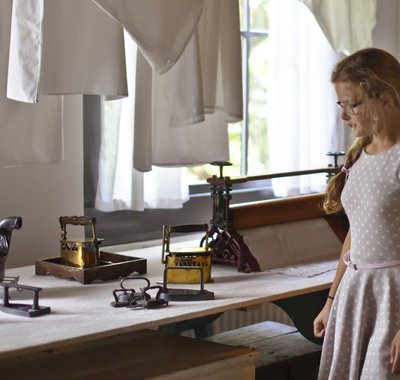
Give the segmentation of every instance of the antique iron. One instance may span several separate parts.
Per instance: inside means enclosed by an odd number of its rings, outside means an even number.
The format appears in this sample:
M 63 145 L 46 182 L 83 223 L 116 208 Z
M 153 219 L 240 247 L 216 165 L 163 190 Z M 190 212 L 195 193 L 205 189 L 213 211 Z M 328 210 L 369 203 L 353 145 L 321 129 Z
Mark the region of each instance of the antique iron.
M 113 292 L 114 301 L 110 303 L 112 307 L 128 307 L 134 309 L 141 309 L 146 308 L 150 309 L 157 308 L 168 305 L 168 301 L 164 300 L 160 296 L 162 288 L 161 286 L 151 286 L 149 281 L 146 277 L 136 276 L 127 276 L 120 281 L 120 289 L 114 289 Z M 137 291 L 133 288 L 128 288 L 123 285 L 123 283 L 128 280 L 144 280 L 147 284 L 147 286 Z M 148 291 L 156 289 L 157 293 L 155 297 L 151 297 Z
M 30 317 L 34 317 L 39 316 L 50 313 L 51 310 L 50 307 L 44 306 L 39 306 L 39 293 L 42 288 L 30 286 L 18 284 L 0 282 L 0 286 L 3 287 L 3 302 L 0 306 L 0 311 L 11 314 L 21 316 Z M 33 299 L 32 304 L 14 303 L 10 303 L 9 290 L 10 288 L 14 288 L 18 290 L 26 290 L 33 291 Z
M 93 217 L 81 216 L 64 216 L 59 218 L 61 230 L 60 249 L 60 256 L 58 257 L 36 260 L 35 265 L 35 274 L 40 275 L 51 274 L 60 278 L 76 280 L 83 284 L 89 284 L 96 280 L 105 281 L 119 278 L 130 275 L 134 272 L 141 274 L 146 273 L 147 269 L 147 259 L 143 258 L 133 257 L 110 252 L 100 251 L 99 247 L 103 240 L 98 238 L 96 234 L 96 219 Z M 68 239 L 67 234 L 66 225 L 85 226 L 91 226 L 92 238 L 86 239 Z
M 3 287 L 3 302 L 0 306 L 0 311 L 16 315 L 33 317 L 49 313 L 51 308 L 39 306 L 39 292 L 41 288 L 18 284 L 19 277 L 13 277 L 5 276 L 5 264 L 9 251 L 13 229 L 19 230 L 22 226 L 22 218 L 18 216 L 19 217 L 8 217 L 0 220 L 0 287 Z M 10 303 L 9 288 L 14 288 L 18 290 L 30 290 L 34 292 L 32 304 Z
M 160 298 L 166 301 L 191 301 L 214 300 L 214 293 L 204 289 L 204 284 L 203 267 L 166 267 L 164 270 L 163 282 L 163 286 L 160 294 Z M 191 271 L 195 270 L 199 271 L 200 275 L 200 289 L 190 289 L 168 288 L 168 271 L 176 271 L 181 270 Z
M 177 271 L 167 273 L 169 283 L 201 283 L 200 272 L 197 270 L 189 270 L 185 269 L 179 270 L 180 267 L 188 267 L 194 269 L 200 267 L 202 268 L 203 281 L 208 283 L 211 279 L 211 256 L 212 252 L 209 247 L 208 242 L 208 224 L 188 224 L 182 225 L 163 226 L 162 235 L 162 263 L 164 263 L 166 268 L 169 267 L 174 267 L 178 269 Z M 171 235 L 177 233 L 193 233 L 195 232 L 203 232 L 205 236 L 203 240 L 204 246 L 199 245 L 198 247 L 185 247 L 171 248 Z
M 104 239 L 98 239 L 96 235 L 96 218 L 83 216 L 73 216 L 71 217 L 63 216 L 59 218 L 61 230 L 61 237 L 60 241 L 61 249 L 61 258 L 68 264 L 83 268 L 88 268 L 98 266 L 100 262 L 99 246 Z M 92 239 L 78 240 L 68 239 L 67 234 L 66 227 L 68 224 L 78 226 L 86 226 L 90 225 L 92 230 Z
M 6 261 L 9 251 L 11 240 L 13 230 L 15 229 L 19 230 L 22 226 L 22 218 L 18 216 L 16 217 L 7 217 L 1 220 L 0 221 L 0 282 L 4 281 L 5 277 L 5 273 Z

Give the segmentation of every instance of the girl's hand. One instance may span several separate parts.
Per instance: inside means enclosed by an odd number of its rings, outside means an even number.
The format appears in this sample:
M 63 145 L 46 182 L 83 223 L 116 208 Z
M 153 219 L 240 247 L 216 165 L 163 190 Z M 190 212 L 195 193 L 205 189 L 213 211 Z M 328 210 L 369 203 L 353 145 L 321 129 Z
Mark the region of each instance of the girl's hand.
M 392 366 L 391 370 L 393 374 L 398 373 L 400 373 L 400 329 L 396 334 L 391 343 L 390 351 L 391 361 Z
M 315 319 L 313 323 L 314 331 L 314 336 L 317 338 L 323 338 L 325 334 L 326 327 L 332 304 L 332 300 L 328 299 L 323 308 L 316 318 Z

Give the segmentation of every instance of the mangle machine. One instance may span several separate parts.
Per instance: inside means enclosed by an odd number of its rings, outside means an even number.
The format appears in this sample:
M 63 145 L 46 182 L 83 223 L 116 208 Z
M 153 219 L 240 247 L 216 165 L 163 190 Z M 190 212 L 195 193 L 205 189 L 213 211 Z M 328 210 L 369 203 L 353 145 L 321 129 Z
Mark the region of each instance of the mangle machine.
M 334 175 L 339 172 L 340 168 L 338 161 L 339 157 L 344 155 L 344 152 L 328 152 L 327 155 L 333 159 L 333 163 L 325 167 L 315 169 L 271 174 L 255 176 L 232 178 L 223 175 L 223 168 L 232 164 L 228 162 L 212 162 L 211 164 L 219 167 L 219 176 L 214 175 L 206 180 L 211 186 L 212 210 L 212 218 L 210 222 L 210 230 L 208 235 L 211 239 L 209 245 L 212 250 L 212 261 L 216 263 L 223 263 L 233 265 L 237 267 L 238 271 L 246 272 L 261 271 L 258 263 L 245 243 L 243 238 L 234 228 L 231 214 L 230 205 L 232 197 L 231 191 L 233 186 L 242 183 L 259 180 L 268 180 L 278 178 L 317 174 L 326 174 L 327 180 Z M 201 243 L 204 244 L 204 237 Z

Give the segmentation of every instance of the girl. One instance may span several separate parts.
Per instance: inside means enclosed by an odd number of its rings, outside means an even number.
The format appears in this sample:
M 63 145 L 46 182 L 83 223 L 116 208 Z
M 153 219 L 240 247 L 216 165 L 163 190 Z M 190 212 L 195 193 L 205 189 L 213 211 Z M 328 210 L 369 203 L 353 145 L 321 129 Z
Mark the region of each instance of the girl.
M 328 379 L 343 380 L 370 379 L 375 380 L 400 378 L 400 307 L 400 70 L 400 64 L 392 55 L 380 49 L 368 48 L 357 52 L 347 57 L 336 65 L 331 78 L 336 90 L 342 118 L 352 130 L 354 141 L 347 153 L 342 171 L 329 182 L 324 207 L 329 214 L 345 210 L 350 222 L 350 229 L 344 243 L 336 274 L 325 305 L 314 321 L 314 333 L 316 337 L 324 337 L 319 376 L 319 380 Z

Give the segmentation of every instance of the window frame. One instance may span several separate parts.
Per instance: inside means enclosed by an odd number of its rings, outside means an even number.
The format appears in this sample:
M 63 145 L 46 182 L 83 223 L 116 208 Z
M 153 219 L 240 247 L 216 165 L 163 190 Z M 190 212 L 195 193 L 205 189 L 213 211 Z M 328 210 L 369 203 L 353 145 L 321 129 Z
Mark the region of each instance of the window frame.
M 241 25 L 242 47 L 242 64 L 245 67 L 242 69 L 243 75 L 243 116 L 242 127 L 241 156 L 241 166 L 240 171 L 242 176 L 246 176 L 248 173 L 248 162 L 249 140 L 249 110 L 250 88 L 250 72 L 249 65 L 251 46 L 251 37 L 263 37 L 268 38 L 269 34 L 268 30 L 263 31 L 251 28 L 251 19 L 250 0 L 241 0 L 243 7 L 243 16 Z

